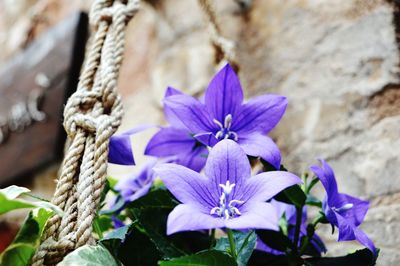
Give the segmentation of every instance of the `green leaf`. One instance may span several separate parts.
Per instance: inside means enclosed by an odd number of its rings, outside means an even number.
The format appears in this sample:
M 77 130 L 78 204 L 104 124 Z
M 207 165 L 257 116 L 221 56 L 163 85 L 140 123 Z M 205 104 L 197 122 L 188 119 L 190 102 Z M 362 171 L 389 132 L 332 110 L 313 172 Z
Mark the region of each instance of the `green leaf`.
M 158 189 L 148 193 L 148 194 L 134 201 L 127 206 L 127 208 L 140 208 L 138 209 L 147 208 L 156 208 L 169 209 L 173 209 L 178 203 L 169 191 L 165 189 Z
M 114 256 L 118 256 L 118 249 L 123 241 L 124 241 L 128 233 L 130 226 L 127 225 L 116 229 L 105 236 L 104 238 L 100 240 L 100 243 L 104 245 Z
M 167 261 L 160 261 L 159 264 L 161 266 L 233 266 L 237 265 L 231 256 L 225 253 L 220 251 L 214 250 L 207 250 L 209 251 L 204 251 L 191 255 L 185 256 Z
M 315 206 L 321 208 L 322 208 L 322 203 L 319 199 L 315 197 L 310 194 L 307 195 L 306 204 L 310 206 Z
M 282 202 L 295 205 L 297 207 L 302 208 L 305 204 L 306 200 L 306 196 L 305 194 L 299 185 L 296 185 L 289 187 L 282 191 L 273 198 L 275 199 Z
M 243 266 L 247 265 L 247 263 L 256 245 L 256 241 L 257 239 L 256 235 L 254 231 L 246 232 L 234 231 L 233 234 L 236 247 L 236 251 L 238 259 L 238 265 Z M 225 237 L 224 237 L 217 240 L 216 244 L 215 249 L 221 251 L 226 251 L 230 249 L 229 240 Z
M 56 265 L 59 266 L 73 266 L 77 265 L 82 266 L 105 266 L 103 265 L 112 266 L 118 266 L 118 263 L 106 248 L 100 245 L 94 246 L 90 246 L 86 245 L 79 248 L 74 251 L 66 256 L 63 261 Z
M 13 185 L 8 187 L 7 187 L 3 189 L 0 189 L 0 193 L 2 194 L 9 199 L 14 199 L 21 195 L 21 194 L 30 192 L 30 190 L 28 188 L 16 186 L 17 185 Z
M 256 230 L 257 235 L 261 240 L 263 242 L 271 248 L 280 251 L 284 252 L 291 248 L 292 246 L 290 239 L 281 232 L 277 231 L 269 230 Z
M 33 255 L 37 246 L 39 245 L 40 239 L 43 233 L 47 220 L 52 216 L 53 212 L 50 210 L 42 208 L 38 208 L 31 211 L 25 221 L 14 240 L 8 248 L 1 254 L 0 259 L 0 265 L 28 265 L 32 255 Z
M 130 210 L 134 216 L 137 220 L 144 233 L 151 239 L 158 249 L 163 255 L 167 259 L 180 256 L 185 255 L 185 252 L 177 247 L 171 240 L 171 237 L 166 237 L 166 225 L 168 213 L 172 210 L 168 209 L 147 208 L 145 209 L 132 209 Z
M 162 258 L 159 253 L 159 252 L 154 244 L 146 234 L 133 227 L 129 234 L 127 234 L 125 240 L 121 244 L 121 245 L 118 249 L 118 259 L 126 266 L 146 266 L 157 265 L 157 262 Z
M 338 265 L 345 266 L 366 266 L 375 265 L 376 261 L 376 258 L 374 258 L 371 252 L 371 251 L 366 248 L 365 249 L 359 250 L 353 253 L 349 254 L 345 256 L 337 257 L 332 257 L 314 258 L 306 259 L 307 262 L 311 263 L 311 265 L 318 266 L 334 266 Z
M 61 216 L 63 215 L 62 211 L 56 206 L 46 201 L 39 201 L 31 202 L 21 199 L 16 198 L 31 191 L 26 188 L 13 185 L 6 188 L 0 190 L 0 215 L 8 212 L 13 210 L 25 208 L 33 208 L 37 207 L 49 209 L 55 212 Z

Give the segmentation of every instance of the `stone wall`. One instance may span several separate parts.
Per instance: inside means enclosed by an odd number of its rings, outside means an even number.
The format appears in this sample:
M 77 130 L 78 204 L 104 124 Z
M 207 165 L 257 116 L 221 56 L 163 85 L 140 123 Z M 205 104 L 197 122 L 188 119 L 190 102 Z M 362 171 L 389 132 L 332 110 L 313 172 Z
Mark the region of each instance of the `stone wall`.
M 235 41 L 241 69 L 240 77 L 248 97 L 268 92 L 286 95 L 289 100 L 289 107 L 283 120 L 272 133 L 284 155 L 284 164 L 292 171 L 299 173 L 304 171 L 320 157 L 327 159 L 335 169 L 342 192 L 371 200 L 372 207 L 363 226 L 366 231 L 382 250 L 377 265 L 398 265 L 400 261 L 398 253 L 400 228 L 400 175 L 398 170 L 400 165 L 400 134 L 399 47 L 396 39 L 397 25 L 400 21 L 394 2 L 375 0 L 267 0 L 253 0 L 248 10 L 241 9 L 233 0 L 215 1 L 218 18 L 225 36 Z M 126 114 L 121 130 L 142 124 L 164 124 L 160 100 L 166 87 L 170 85 L 192 94 L 200 94 L 215 71 L 212 48 L 200 8 L 195 0 L 153 0 L 144 2 L 142 10 L 128 27 L 126 54 L 120 80 L 120 90 L 123 95 Z M 14 34 L 27 32 L 15 26 L 28 17 L 29 11 L 35 5 L 34 1 L 20 1 L 24 7 L 17 12 L 8 6 L 14 6 L 14 1 L 2 0 L 0 4 L 9 8 L 0 7 L 0 45 L 1 49 L 0 60 L 10 56 L 15 50 L 7 48 Z M 140 163 L 146 141 L 154 131 L 150 130 L 133 137 L 135 155 Z M 81 5 L 76 1 L 57 1 L 57 16 L 51 21 L 57 21 Z M 331 241 L 329 254 L 343 254 L 338 245 Z M 124 173 L 128 168 L 110 167 L 110 173 L 116 176 Z M 2 13 L 12 13 L 12 22 L 6 22 Z M 12 43 L 11 47 L 23 47 L 21 40 L 18 46 Z M 325 236 L 329 234 L 329 228 L 323 228 Z

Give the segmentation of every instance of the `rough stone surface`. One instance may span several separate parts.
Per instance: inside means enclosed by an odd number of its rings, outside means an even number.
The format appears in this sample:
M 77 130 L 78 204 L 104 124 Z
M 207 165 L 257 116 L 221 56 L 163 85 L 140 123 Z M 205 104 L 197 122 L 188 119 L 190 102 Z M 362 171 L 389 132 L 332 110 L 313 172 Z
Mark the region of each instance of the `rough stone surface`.
M 247 97 L 269 92 L 285 95 L 289 100 L 289 107 L 283 120 L 272 133 L 284 155 L 284 164 L 291 170 L 298 173 L 303 171 L 319 157 L 325 158 L 335 168 L 341 191 L 371 200 L 372 207 L 363 226 L 365 230 L 381 249 L 378 265 L 400 265 L 400 256 L 398 252 L 400 228 L 400 175 L 398 170 L 400 165 L 400 140 L 399 45 L 396 41 L 395 10 L 388 1 L 372 0 L 340 0 L 334 1 L 312 0 L 254 0 L 249 10 L 245 13 L 231 0 L 216 1 L 216 9 L 223 33 L 236 42 L 240 68 L 240 76 Z M 164 124 L 160 104 L 165 88 L 170 85 L 197 96 L 205 86 L 215 70 L 214 54 L 200 8 L 195 0 L 170 0 L 166 1 L 147 1 L 142 4 L 143 9 L 128 28 L 126 54 L 119 85 L 124 98 L 126 114 L 121 131 L 140 124 Z M 7 5 L 7 9 L 0 8 L 0 60 L 9 57 L 26 39 L 23 28 L 34 3 L 26 0 L 16 7 L 8 7 L 10 1 L 0 2 L 0 6 Z M 146 142 L 153 133 L 153 129 L 132 137 L 135 155 L 139 163 L 144 160 L 142 153 Z M 328 255 L 343 254 L 345 250 L 360 247 L 351 242 L 344 247 L 335 243 L 335 238 L 330 238 Z M 79 5 L 60 0 L 57 21 Z M 133 168 L 110 167 L 110 173 L 118 177 Z M 328 237 L 330 228 L 321 227 L 322 234 Z

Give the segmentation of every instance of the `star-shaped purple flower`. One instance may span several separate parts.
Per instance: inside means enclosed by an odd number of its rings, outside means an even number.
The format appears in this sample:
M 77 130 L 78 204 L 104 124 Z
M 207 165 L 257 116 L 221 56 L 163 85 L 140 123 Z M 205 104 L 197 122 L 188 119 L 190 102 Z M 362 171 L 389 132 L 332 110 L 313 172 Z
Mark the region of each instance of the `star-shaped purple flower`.
M 273 199 L 271 203 L 275 208 L 277 212 L 279 218 L 285 215 L 288 225 L 289 225 L 288 238 L 293 241 L 294 237 L 296 221 L 296 209 L 294 205 L 288 204 L 281 202 L 277 201 Z M 270 247 L 264 243 L 258 238 L 257 245 L 257 249 L 262 250 L 262 251 L 276 255 L 284 255 L 285 253 L 281 251 L 276 250 Z M 326 249 L 322 241 L 318 235 L 315 233 L 310 242 L 311 244 L 319 253 L 326 252 Z M 307 235 L 307 209 L 305 205 L 303 210 L 301 226 L 300 227 L 300 239 Z M 300 240 L 298 245 L 300 248 Z
M 327 194 L 323 202 L 323 209 L 328 221 L 339 229 L 339 236 L 338 241 L 356 240 L 370 250 L 376 257 L 377 251 L 373 243 L 363 231 L 358 227 L 363 221 L 368 210 L 369 206 L 369 202 L 338 192 L 338 189 L 334 173 L 332 169 L 324 160 L 320 160 L 321 166 L 315 165 L 311 166 L 310 170 L 319 178 L 325 189 Z
M 182 165 L 199 172 L 204 167 L 208 153 L 207 147 L 195 139 L 191 133 L 174 114 L 167 106 L 164 106 L 164 113 L 167 120 L 171 126 L 160 129 L 151 139 L 146 147 L 145 154 L 158 157 L 167 157 L 173 162 Z M 183 95 L 181 92 L 173 88 L 168 87 L 165 94 L 165 98 L 175 95 Z
M 242 147 L 246 154 L 251 156 L 260 157 L 278 169 L 280 168 L 281 155 L 277 145 L 266 134 L 275 127 L 282 117 L 286 109 L 287 101 L 285 97 L 276 95 L 263 95 L 255 98 L 243 104 L 243 92 L 238 78 L 231 66 L 228 64 L 218 72 L 210 83 L 205 93 L 205 98 L 203 103 L 192 97 L 181 94 L 168 97 L 164 99 L 165 106 L 179 119 L 196 138 L 204 144 L 212 147 L 218 142 L 224 139 L 230 139 L 236 141 Z
M 265 172 L 251 177 L 251 167 L 248 159 L 242 148 L 235 142 L 231 140 L 222 140 L 212 149 L 208 157 L 205 168 L 205 176 L 180 165 L 172 164 L 165 164 L 155 167 L 154 170 L 174 196 L 181 202 L 169 215 L 167 223 L 167 235 L 182 231 L 188 231 L 218 228 L 245 229 L 268 229 L 277 230 L 278 217 L 273 206 L 265 201 L 269 199 L 284 189 L 295 184 L 301 183 L 300 179 L 291 173 L 280 171 Z
M 155 175 L 152 169 L 157 161 L 154 159 L 149 159 L 138 171 L 138 172 L 131 175 L 126 178 L 122 179 L 116 184 L 115 188 L 122 196 L 126 203 L 129 203 L 147 194 L 151 187 L 154 181 Z

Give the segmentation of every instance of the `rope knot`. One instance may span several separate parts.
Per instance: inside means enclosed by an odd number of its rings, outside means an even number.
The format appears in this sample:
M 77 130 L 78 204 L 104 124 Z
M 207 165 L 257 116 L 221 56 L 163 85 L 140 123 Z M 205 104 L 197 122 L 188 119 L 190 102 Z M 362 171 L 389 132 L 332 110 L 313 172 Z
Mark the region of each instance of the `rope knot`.
M 94 28 L 98 28 L 101 22 L 106 22 L 110 25 L 116 18 L 124 17 L 125 23 L 128 23 L 129 21 L 139 9 L 139 0 L 128 0 L 127 2 L 123 1 L 115 1 L 112 6 L 106 6 L 104 5 L 95 9 L 92 15 L 90 20 L 91 24 Z

